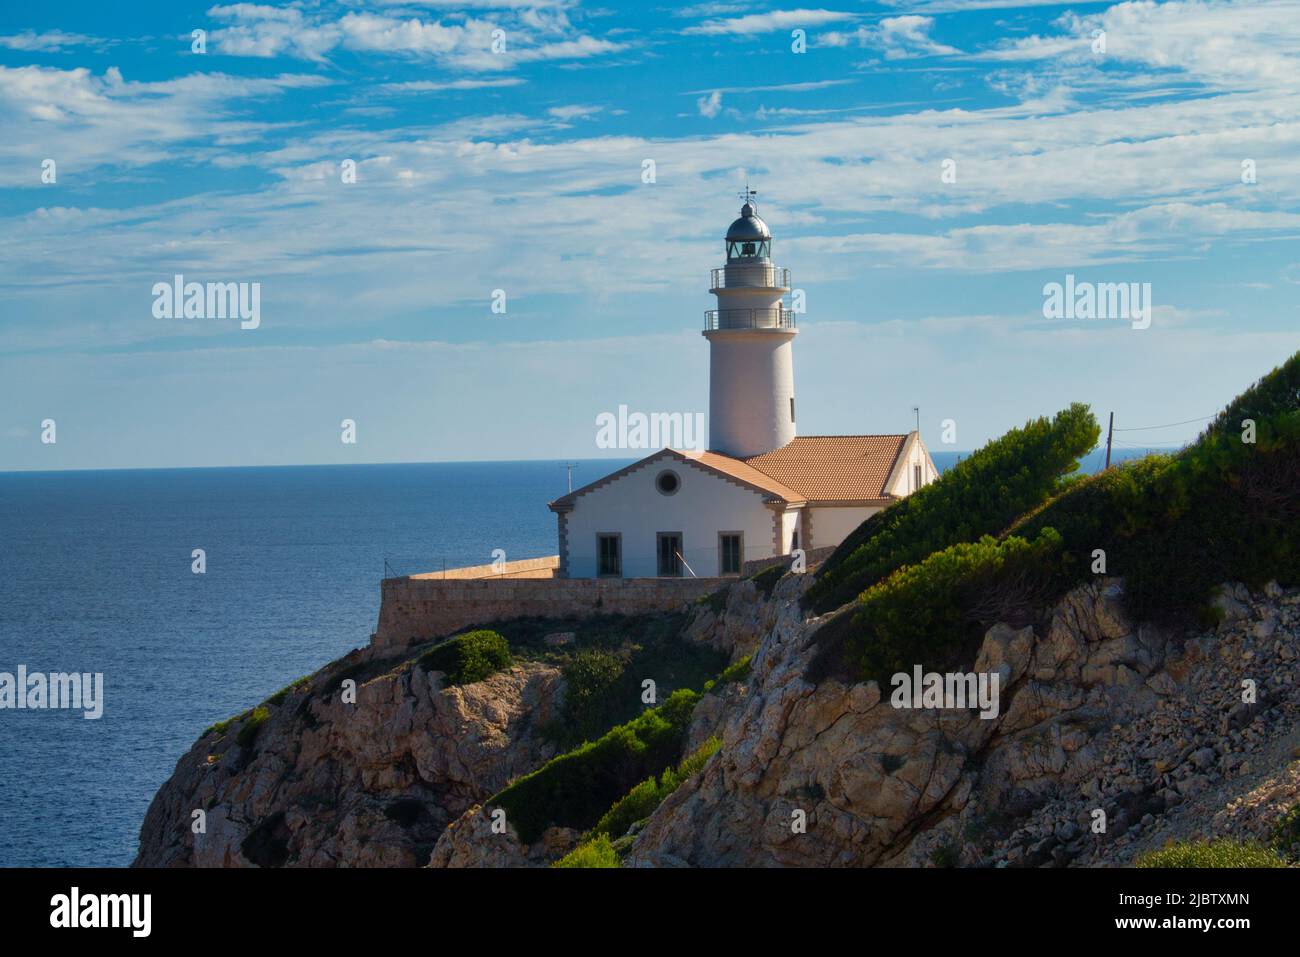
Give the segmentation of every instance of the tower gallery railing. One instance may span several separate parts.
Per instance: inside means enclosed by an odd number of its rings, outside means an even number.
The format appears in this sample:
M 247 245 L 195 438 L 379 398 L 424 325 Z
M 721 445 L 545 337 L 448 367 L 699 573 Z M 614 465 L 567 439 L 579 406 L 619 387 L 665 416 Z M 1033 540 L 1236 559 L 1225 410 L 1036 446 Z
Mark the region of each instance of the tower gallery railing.
M 794 312 L 784 307 L 760 309 L 745 308 L 715 310 L 705 311 L 705 330 L 748 329 L 768 328 L 775 329 L 796 329 L 796 320 Z

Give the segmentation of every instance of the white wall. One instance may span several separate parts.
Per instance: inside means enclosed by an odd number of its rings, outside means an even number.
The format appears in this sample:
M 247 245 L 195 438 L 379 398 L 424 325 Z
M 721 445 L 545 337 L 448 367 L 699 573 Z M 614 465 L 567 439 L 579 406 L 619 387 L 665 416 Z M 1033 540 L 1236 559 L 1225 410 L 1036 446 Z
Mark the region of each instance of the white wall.
M 744 536 L 744 562 L 773 555 L 773 511 L 763 504 L 763 494 L 735 485 L 713 473 L 663 454 L 607 485 L 578 497 L 567 517 L 569 578 L 595 577 L 597 568 L 596 533 L 621 533 L 623 577 L 654 577 L 657 573 L 657 532 L 680 532 L 683 537 L 683 556 L 699 578 L 719 575 L 718 532 L 741 531 Z M 664 496 L 654 487 L 657 474 L 671 468 L 681 481 L 675 495 Z
M 914 466 L 921 465 L 921 486 L 929 484 L 938 478 L 938 473 L 923 445 L 914 433 L 905 446 L 902 467 L 896 472 L 893 482 L 885 488 L 888 493 L 900 498 L 905 497 L 918 489 L 914 485 Z
M 851 532 L 870 516 L 882 510 L 880 506 L 844 506 L 842 507 L 816 507 L 811 509 L 812 537 L 810 548 L 819 548 L 837 545 Z
M 792 330 L 759 329 L 710 331 L 705 333 L 710 342 L 710 391 L 709 448 L 739 458 L 763 453 L 784 446 L 794 439 L 797 427 L 791 417 L 790 403 L 794 394 Z

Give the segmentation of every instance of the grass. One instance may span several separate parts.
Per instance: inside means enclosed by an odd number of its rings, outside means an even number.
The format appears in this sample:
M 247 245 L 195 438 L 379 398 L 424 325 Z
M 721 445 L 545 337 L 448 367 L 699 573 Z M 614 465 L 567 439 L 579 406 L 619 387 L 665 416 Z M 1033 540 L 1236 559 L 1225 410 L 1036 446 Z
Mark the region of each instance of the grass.
M 270 715 L 269 709 L 264 705 L 260 705 L 251 711 L 236 736 L 237 743 L 242 747 L 246 748 L 252 745 L 263 725 L 268 719 Z
M 725 668 L 717 677 L 706 682 L 703 689 L 706 693 L 711 691 L 716 687 L 727 683 L 742 681 L 748 677 L 751 671 L 752 655 L 748 655 Z
M 562 826 L 585 831 L 597 823 L 612 804 L 638 782 L 679 760 L 692 713 L 700 695 L 684 688 L 673 693 L 660 707 L 651 709 L 593 741 L 552 759 L 539 769 L 519 779 L 485 803 L 486 807 L 503 809 L 523 844 L 533 844 L 549 826 Z
M 1260 843 L 1251 841 L 1241 842 L 1228 839 L 1219 839 L 1211 841 L 1178 843 L 1139 855 L 1134 862 L 1134 867 L 1145 868 L 1274 868 L 1287 866 L 1285 861 L 1277 851 Z
M 721 747 L 721 740 L 712 736 L 698 749 L 674 768 L 666 768 L 658 778 L 651 776 L 633 788 L 604 814 L 592 829 L 592 834 L 615 839 L 626 833 L 634 824 L 649 817 L 657 807 L 683 783 L 700 770 L 711 756 Z
M 550 866 L 557 868 L 619 868 L 621 864 L 620 857 L 606 835 L 601 835 L 592 840 L 584 842 L 568 854 Z
M 620 850 L 624 851 L 631 846 L 631 839 L 620 840 L 635 824 L 648 818 L 682 783 L 702 769 L 707 760 L 721 747 L 721 741 L 713 736 L 691 755 L 674 768 L 668 768 L 657 778 L 652 776 L 634 787 L 608 810 L 574 850 L 551 866 L 582 868 L 619 867 L 621 859 Z

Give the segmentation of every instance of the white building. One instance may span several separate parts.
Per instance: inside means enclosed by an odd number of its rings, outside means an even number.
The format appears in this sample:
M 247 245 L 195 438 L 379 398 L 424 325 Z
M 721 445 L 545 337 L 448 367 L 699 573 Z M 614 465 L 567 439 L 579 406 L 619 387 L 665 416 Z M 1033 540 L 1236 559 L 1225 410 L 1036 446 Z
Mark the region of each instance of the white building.
M 745 562 L 837 544 L 867 517 L 937 478 L 937 470 L 918 434 L 797 437 L 793 363 L 796 317 L 783 298 L 791 291 L 789 271 L 771 263 L 771 234 L 750 198 L 726 233 L 726 266 L 712 271 L 711 290 L 719 308 L 707 313 L 703 334 L 710 346 L 710 451 L 683 451 L 667 448 L 549 503 L 557 515 L 561 578 L 683 576 L 709 577 L 740 574 Z

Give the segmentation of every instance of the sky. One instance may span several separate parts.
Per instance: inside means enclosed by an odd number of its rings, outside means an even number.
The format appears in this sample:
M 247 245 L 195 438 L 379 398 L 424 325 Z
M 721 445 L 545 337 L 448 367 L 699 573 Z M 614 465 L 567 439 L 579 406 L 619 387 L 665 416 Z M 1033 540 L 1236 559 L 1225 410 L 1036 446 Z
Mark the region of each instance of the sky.
M 1300 0 L 1042 3 L 995 0 L 798 4 L 478 0 L 468 3 L 332 0 L 272 5 L 145 2 L 4 4 L 0 28 L 0 470 L 620 457 L 635 453 L 597 448 L 596 416 L 610 411 L 707 413 L 709 270 L 723 264 L 723 236 L 748 182 L 806 307 L 794 346 L 800 434 L 920 431 L 932 450 L 972 449 L 1026 420 L 1082 400 L 1116 423 L 1118 445 L 1180 445 L 1234 395 L 1300 348 Z M 1151 322 L 1044 316 L 1045 286 L 1077 282 L 1150 284 Z M 160 316 L 156 285 L 185 282 L 259 284 L 258 321 Z

